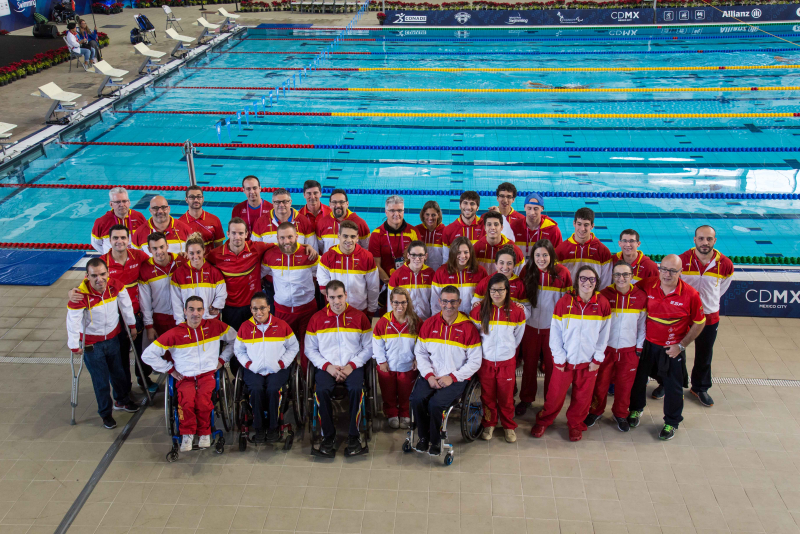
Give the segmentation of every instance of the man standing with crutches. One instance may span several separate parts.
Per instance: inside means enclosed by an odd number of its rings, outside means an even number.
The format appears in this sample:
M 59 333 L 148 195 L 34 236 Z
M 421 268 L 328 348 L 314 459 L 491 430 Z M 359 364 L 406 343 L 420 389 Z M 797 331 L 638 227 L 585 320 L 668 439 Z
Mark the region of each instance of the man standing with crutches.
M 117 425 L 112 416 L 112 408 L 132 413 L 137 412 L 139 408 L 128 396 L 129 386 L 125 384 L 125 375 L 122 368 L 118 336 L 121 327 L 119 317 L 120 313 L 130 328 L 131 336 L 135 339 L 137 333 L 131 300 L 123 284 L 116 280 L 110 279 L 106 263 L 101 258 L 93 258 L 86 264 L 86 278 L 77 290 L 85 296 L 80 303 L 69 302 L 67 318 L 68 346 L 75 355 L 81 355 L 91 376 L 99 412 L 105 428 L 112 429 Z M 73 372 L 73 411 L 77 403 L 77 377 Z M 112 386 L 115 406 L 110 399 Z

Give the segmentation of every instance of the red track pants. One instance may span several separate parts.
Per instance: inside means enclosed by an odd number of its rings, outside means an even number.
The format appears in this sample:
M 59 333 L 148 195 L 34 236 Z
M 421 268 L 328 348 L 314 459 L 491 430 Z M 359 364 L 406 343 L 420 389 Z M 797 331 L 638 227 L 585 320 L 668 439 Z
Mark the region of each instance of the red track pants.
M 597 415 L 602 415 L 606 407 L 609 386 L 612 381 L 615 385 L 614 400 L 612 407 L 612 414 L 616 417 L 627 418 L 629 414 L 631 391 L 637 371 L 639 360 L 633 347 L 618 350 L 607 346 L 605 353 L 605 358 L 599 369 L 591 404 L 590 413 Z
M 538 368 L 540 356 L 544 358 L 544 370 L 545 374 L 544 385 L 544 391 L 546 395 L 553 370 L 553 359 L 549 345 L 550 329 L 536 329 L 526 325 L 523 339 L 520 345 L 523 361 L 523 373 L 520 391 L 520 401 L 530 403 L 535 401 L 538 386 L 537 379 Z
M 211 413 L 214 407 L 211 398 L 216 383 L 215 378 L 215 370 L 195 377 L 186 377 L 177 383 L 179 426 L 180 435 L 210 435 Z
M 292 330 L 299 343 L 299 352 L 302 369 L 305 371 L 307 364 L 307 359 L 304 352 L 304 340 L 308 324 L 312 316 L 316 313 L 317 309 L 316 300 L 312 301 L 302 306 L 291 308 L 275 303 L 275 316 L 285 321 Z
M 381 371 L 380 367 L 377 367 L 377 375 L 383 401 L 383 412 L 387 418 L 396 417 L 410 418 L 409 403 L 410 395 L 415 381 L 418 374 L 416 370 L 401 372 L 389 371 L 385 372 Z
M 481 399 L 484 410 L 484 427 L 489 426 L 496 427 L 498 422 L 498 415 L 503 428 L 513 430 L 518 426 L 514 420 L 514 387 L 516 379 L 516 364 L 515 357 L 505 361 L 493 362 L 484 359 L 477 373 L 481 388 Z
M 598 371 L 590 372 L 587 364 L 579 364 L 578 369 L 568 363 L 563 372 L 554 368 L 546 395 L 544 407 L 537 415 L 536 424 L 548 427 L 553 423 L 563 407 L 568 389 L 572 384 L 572 393 L 569 407 L 566 414 L 569 428 L 583 431 L 587 430 L 584 420 L 588 415 Z

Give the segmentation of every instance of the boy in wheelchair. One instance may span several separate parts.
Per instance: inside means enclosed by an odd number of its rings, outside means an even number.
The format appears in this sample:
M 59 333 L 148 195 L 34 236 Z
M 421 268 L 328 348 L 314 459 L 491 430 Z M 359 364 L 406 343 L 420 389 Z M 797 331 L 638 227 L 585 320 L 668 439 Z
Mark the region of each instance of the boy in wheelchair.
M 184 307 L 185 321 L 161 335 L 142 353 L 142 360 L 159 373 L 169 373 L 177 382 L 179 426 L 182 439 L 180 452 L 191 451 L 195 434 L 199 435 L 198 447 L 202 449 L 211 446 L 211 413 L 213 409 L 212 394 L 216 386 L 215 373 L 231 358 L 236 332 L 218 319 L 203 319 L 205 308 L 201 296 L 191 296 L 186 301 Z M 220 354 L 220 340 L 228 344 Z M 169 350 L 172 362 L 162 358 Z
M 254 443 L 277 442 L 281 436 L 279 425 L 279 394 L 290 378 L 289 368 L 299 350 L 299 343 L 287 323 L 271 314 L 266 293 L 258 291 L 251 299 L 251 309 L 253 317 L 243 323 L 238 332 L 234 347 L 234 354 L 243 367 L 242 376 L 250 395 L 250 405 L 252 409 L 255 434 L 253 439 Z M 265 411 L 268 417 L 268 432 L 265 428 Z
M 349 305 L 344 284 L 337 280 L 332 280 L 326 285 L 328 306 L 311 317 L 306 331 L 305 344 L 306 355 L 315 368 L 316 396 L 318 400 L 323 440 L 318 450 L 322 456 L 333 457 L 336 451 L 335 442 L 336 431 L 333 420 L 331 396 L 337 383 L 345 383 L 349 399 L 349 428 L 346 455 L 353 456 L 367 452 L 368 448 L 361 444 L 358 426 L 364 381 L 364 366 L 372 357 L 372 324 L 365 314 Z
M 416 362 L 420 375 L 415 385 L 410 401 L 413 418 L 419 437 L 415 449 L 419 452 L 427 452 L 432 456 L 441 455 L 441 435 L 442 415 L 463 393 L 469 380 L 480 368 L 482 361 L 481 337 L 477 329 L 467 316 L 459 312 L 461 301 L 459 289 L 451 285 L 444 287 L 439 297 L 441 312 L 426 320 L 421 327 L 415 349 Z

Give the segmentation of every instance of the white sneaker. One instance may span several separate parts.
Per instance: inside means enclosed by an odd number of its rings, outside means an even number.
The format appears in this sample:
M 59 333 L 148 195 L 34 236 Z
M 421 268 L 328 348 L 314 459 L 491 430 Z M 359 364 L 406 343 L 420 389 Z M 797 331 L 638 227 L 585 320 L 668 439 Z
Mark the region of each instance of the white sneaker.
M 201 449 L 209 448 L 211 444 L 210 435 L 201 435 L 198 442 L 198 447 Z
M 192 450 L 193 445 L 194 435 L 184 435 L 182 439 L 180 450 L 182 452 L 187 452 Z
M 491 426 L 487 426 L 489 427 L 484 427 L 483 431 L 480 437 L 484 440 L 491 440 L 493 436 L 493 434 L 495 427 Z
M 398 417 L 390 417 L 388 420 L 388 424 L 390 428 L 395 429 L 401 428 L 400 427 L 400 421 Z
M 411 418 L 409 417 L 404 417 L 400 418 L 400 428 L 405 429 L 409 429 L 411 425 Z

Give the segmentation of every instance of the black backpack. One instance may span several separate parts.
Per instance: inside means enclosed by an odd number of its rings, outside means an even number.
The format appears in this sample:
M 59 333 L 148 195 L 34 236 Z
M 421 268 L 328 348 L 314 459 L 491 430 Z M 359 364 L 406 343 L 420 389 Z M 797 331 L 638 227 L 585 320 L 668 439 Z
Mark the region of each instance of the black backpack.
M 131 30 L 130 36 L 131 44 L 135 44 L 144 42 L 144 40 L 138 28 L 135 28 Z

